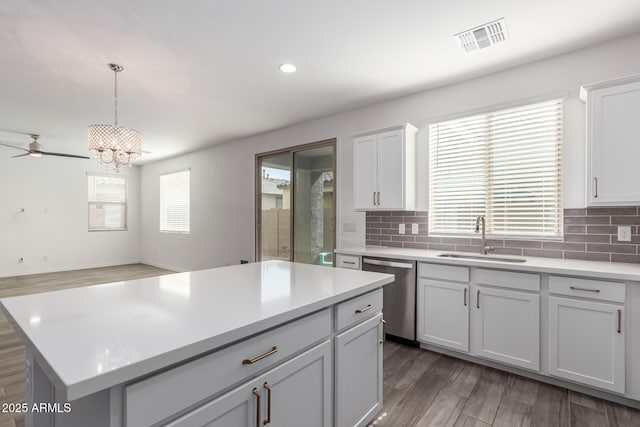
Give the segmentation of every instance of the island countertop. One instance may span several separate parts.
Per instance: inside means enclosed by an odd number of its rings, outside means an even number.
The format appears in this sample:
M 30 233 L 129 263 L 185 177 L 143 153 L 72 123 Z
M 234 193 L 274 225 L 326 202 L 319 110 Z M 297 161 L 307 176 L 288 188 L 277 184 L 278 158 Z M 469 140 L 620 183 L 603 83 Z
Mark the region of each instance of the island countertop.
M 392 275 L 277 261 L 256 263 L 211 269 L 0 299 L 0 305 L 47 372 L 56 388 L 66 392 L 66 400 L 74 400 L 164 368 L 372 290 L 393 281 Z

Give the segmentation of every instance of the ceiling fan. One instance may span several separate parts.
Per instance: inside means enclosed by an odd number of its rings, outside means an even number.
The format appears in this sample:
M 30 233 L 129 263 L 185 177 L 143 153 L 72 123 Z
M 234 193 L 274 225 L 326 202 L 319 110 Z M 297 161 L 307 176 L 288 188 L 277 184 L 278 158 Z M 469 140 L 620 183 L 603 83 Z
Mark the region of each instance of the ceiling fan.
M 90 159 L 90 157 L 71 154 L 50 152 L 42 151 L 41 145 L 38 141 L 40 135 L 34 134 L 30 134 L 32 141 L 29 145 L 28 149 L 21 147 L 2 142 L 0 142 L 0 145 L 21 150 L 26 151 L 26 153 L 20 154 L 11 157 L 14 158 L 28 156 L 36 157 L 47 156 L 54 156 L 86 159 Z

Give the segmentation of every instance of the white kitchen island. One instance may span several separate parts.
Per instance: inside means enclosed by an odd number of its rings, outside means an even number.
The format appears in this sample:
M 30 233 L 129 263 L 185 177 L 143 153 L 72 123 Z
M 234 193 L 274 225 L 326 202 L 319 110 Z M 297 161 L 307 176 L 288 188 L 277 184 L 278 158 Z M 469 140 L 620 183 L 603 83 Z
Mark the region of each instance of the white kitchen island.
M 381 287 L 394 279 L 389 275 L 277 261 L 255 263 L 2 299 L 1 306 L 27 345 L 26 426 L 129 427 L 153 425 L 210 426 L 327 426 L 366 425 L 382 406 L 382 344 L 384 337 Z M 34 412 L 33 404 L 54 403 L 40 408 Z

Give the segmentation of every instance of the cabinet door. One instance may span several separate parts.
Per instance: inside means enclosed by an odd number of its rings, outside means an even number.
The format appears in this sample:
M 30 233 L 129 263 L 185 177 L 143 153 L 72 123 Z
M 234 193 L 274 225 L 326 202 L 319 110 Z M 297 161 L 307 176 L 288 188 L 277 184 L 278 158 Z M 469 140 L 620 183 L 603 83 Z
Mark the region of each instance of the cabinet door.
M 258 399 L 264 400 L 260 388 L 261 384 L 257 381 L 253 381 L 245 384 L 194 410 L 166 425 L 169 427 L 200 427 L 205 425 L 208 427 L 226 427 L 230 426 L 245 427 L 253 427 L 262 421 L 261 414 L 258 410 Z
M 473 311 L 472 324 L 474 325 L 473 354 L 512 365 L 539 371 L 540 348 L 539 337 L 540 332 L 539 317 L 539 295 L 513 291 L 481 287 L 476 287 L 476 301 Z
M 260 377 L 261 393 L 263 397 L 263 424 L 275 427 L 297 427 L 301 426 L 316 427 L 332 427 L 332 349 L 330 340 L 311 349 Z
M 587 188 L 591 190 L 589 199 L 591 205 L 630 204 L 640 204 L 640 170 L 637 166 L 637 160 L 640 156 L 640 125 L 637 118 L 640 107 L 640 82 L 636 82 L 592 91 L 589 95 L 588 128 L 588 165 L 591 173 Z
M 417 329 L 418 335 L 418 340 L 424 342 L 464 351 L 469 351 L 469 285 L 426 279 L 420 279 L 418 289 L 418 303 L 417 312 L 418 325 Z
M 369 135 L 360 137 L 354 139 L 354 189 L 354 209 L 369 210 L 376 208 L 377 186 L 377 152 L 376 135 Z
M 554 297 L 549 297 L 549 374 L 611 391 L 625 393 L 625 377 L 624 310 L 622 306 L 610 304 Z
M 405 183 L 405 167 L 404 163 L 405 151 L 403 140 L 403 136 L 404 132 L 400 130 L 395 130 L 387 132 L 379 133 L 377 141 L 377 180 L 379 195 L 377 195 L 378 207 L 382 209 L 404 209 Z
M 335 402 L 336 408 L 336 426 L 342 427 L 364 426 L 382 407 L 383 366 L 382 355 L 382 313 L 375 317 L 356 326 L 337 336 L 335 340 L 336 352 Z

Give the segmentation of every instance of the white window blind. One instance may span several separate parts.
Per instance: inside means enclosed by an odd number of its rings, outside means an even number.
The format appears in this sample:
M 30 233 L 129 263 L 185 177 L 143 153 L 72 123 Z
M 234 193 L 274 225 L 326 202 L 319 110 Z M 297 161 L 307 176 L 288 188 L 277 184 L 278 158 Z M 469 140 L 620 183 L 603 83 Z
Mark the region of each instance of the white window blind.
M 429 232 L 433 234 L 464 235 L 473 233 L 476 216 L 485 215 L 487 233 L 497 236 L 514 237 L 558 237 L 562 235 L 562 144 L 563 106 L 561 98 L 462 118 L 434 123 L 429 126 Z
M 165 232 L 186 233 L 190 233 L 190 169 L 160 176 L 160 231 Z
M 127 185 L 126 178 L 121 176 L 112 176 L 88 174 L 88 227 L 89 231 L 121 230 L 126 230 L 127 226 Z

